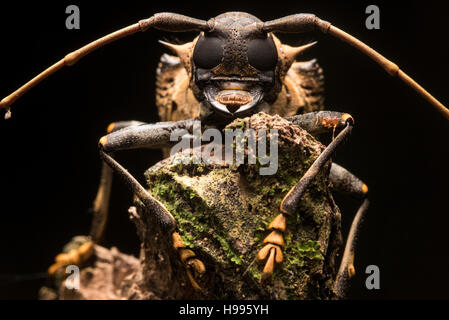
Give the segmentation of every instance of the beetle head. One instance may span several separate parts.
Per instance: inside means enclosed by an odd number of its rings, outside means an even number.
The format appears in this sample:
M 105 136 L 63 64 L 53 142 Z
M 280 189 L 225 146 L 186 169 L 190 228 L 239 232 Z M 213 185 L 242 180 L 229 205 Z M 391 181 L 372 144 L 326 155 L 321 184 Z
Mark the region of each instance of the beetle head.
M 230 12 L 218 16 L 207 23 L 213 26 L 209 32 L 203 32 L 197 39 L 193 53 L 193 82 L 202 96 L 198 97 L 204 101 L 203 107 L 225 119 L 240 117 L 257 112 L 267 94 L 274 89 L 275 81 L 275 74 L 278 58 L 276 47 L 272 37 L 261 31 L 261 21 L 252 15 L 238 12 Z
M 201 102 L 201 114 L 210 116 L 211 114 L 226 121 L 234 118 L 251 115 L 260 111 L 269 112 L 270 104 L 275 101 L 282 85 L 282 78 L 299 53 L 306 49 L 305 46 L 296 48 L 284 45 L 271 33 L 262 31 L 263 22 L 250 14 L 241 12 L 228 12 L 211 19 L 207 23 L 211 29 L 201 33 L 194 41 L 183 45 L 177 45 L 165 44 L 175 51 L 180 58 L 190 77 L 190 85 L 197 99 Z

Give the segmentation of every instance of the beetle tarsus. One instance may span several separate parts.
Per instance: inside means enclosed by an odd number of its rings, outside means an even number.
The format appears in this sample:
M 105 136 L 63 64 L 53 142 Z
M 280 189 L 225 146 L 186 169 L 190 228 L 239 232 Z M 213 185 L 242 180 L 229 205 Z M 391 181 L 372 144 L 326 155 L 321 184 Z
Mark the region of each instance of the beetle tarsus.
M 268 229 L 273 231 L 265 238 L 263 242 L 266 245 L 261 249 L 259 251 L 256 258 L 259 262 L 265 262 L 265 263 L 261 279 L 260 278 L 261 283 L 265 283 L 269 282 L 276 266 L 281 264 L 283 261 L 283 255 L 282 250 L 285 245 L 283 234 L 286 229 L 286 216 L 282 213 L 275 217 L 268 227 Z
M 92 255 L 94 251 L 94 244 L 90 238 L 91 237 L 79 236 L 75 236 L 64 248 L 62 253 L 58 254 L 55 258 L 55 262 L 48 269 L 48 275 L 52 277 L 60 276 L 64 278 L 69 275 L 65 272 L 65 268 L 70 265 L 75 265 L 79 267 L 85 264 L 89 259 Z
M 200 276 L 205 273 L 206 269 L 204 264 L 201 260 L 197 258 L 195 253 L 191 250 L 187 248 L 178 232 L 172 232 L 172 238 L 173 248 L 177 251 L 180 259 L 186 269 L 186 273 L 189 280 L 193 288 L 197 291 L 202 291 L 201 287 L 196 280 Z

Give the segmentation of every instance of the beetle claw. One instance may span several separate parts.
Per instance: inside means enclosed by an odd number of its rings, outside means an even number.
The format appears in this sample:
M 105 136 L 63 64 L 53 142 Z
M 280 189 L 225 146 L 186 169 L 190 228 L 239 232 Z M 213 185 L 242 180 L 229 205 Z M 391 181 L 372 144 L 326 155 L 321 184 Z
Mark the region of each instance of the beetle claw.
M 270 280 L 276 266 L 282 263 L 283 259 L 283 255 L 281 247 L 277 245 L 269 243 L 259 250 L 256 259 L 260 262 L 266 261 L 264 267 L 261 279 L 261 283 L 264 283 Z

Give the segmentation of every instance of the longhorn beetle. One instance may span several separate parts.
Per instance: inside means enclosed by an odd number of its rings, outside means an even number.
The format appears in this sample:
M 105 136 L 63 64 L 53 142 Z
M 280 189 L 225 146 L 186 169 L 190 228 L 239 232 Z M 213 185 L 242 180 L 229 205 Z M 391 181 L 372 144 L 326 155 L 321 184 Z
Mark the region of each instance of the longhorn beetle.
M 180 45 L 162 42 L 178 56 L 163 55 L 157 80 L 164 83 L 166 87 L 159 87 L 157 103 L 162 122 L 154 124 L 146 124 L 136 121 L 115 122 L 108 127 L 107 134 L 99 140 L 100 155 L 104 162 L 100 186 L 94 204 L 94 217 L 89 240 L 67 253 L 58 255 L 55 262 L 49 269 L 49 274 L 55 274 L 62 268 L 70 264 L 80 264 L 92 254 L 93 244 L 100 239 L 104 231 L 113 172 L 122 177 L 129 188 L 155 216 L 171 238 L 194 288 L 201 289 L 194 279 L 196 274 L 205 272 L 204 264 L 195 255 L 193 251 L 186 249 L 176 228 L 176 221 L 167 209 L 139 184 L 112 156 L 112 152 L 134 148 L 170 146 L 170 134 L 177 129 L 185 129 L 190 132 L 200 120 L 202 125 L 222 128 L 236 118 L 248 116 L 262 111 L 284 117 L 313 134 L 336 129 L 340 131 L 299 181 L 285 196 L 280 206 L 280 213 L 268 227 L 270 233 L 264 240 L 265 246 L 258 252 L 257 259 L 264 263 L 262 280 L 267 280 L 282 261 L 283 236 L 289 216 L 295 211 L 306 189 L 320 170 L 328 161 L 345 138 L 349 136 L 354 124 L 354 118 L 346 113 L 323 111 L 324 106 L 319 97 L 321 86 L 321 70 L 315 61 L 295 62 L 295 58 L 314 44 L 295 47 L 283 44 L 274 33 L 305 33 L 316 31 L 336 37 L 356 48 L 376 62 L 389 74 L 400 79 L 422 96 L 449 120 L 449 110 L 393 63 L 351 35 L 312 14 L 296 14 L 265 22 L 249 14 L 240 12 L 228 12 L 206 21 L 172 13 L 158 13 L 149 18 L 105 36 L 69 54 L 8 96 L 0 101 L 0 107 L 6 110 L 5 119 L 11 118 L 11 105 L 22 95 L 41 81 L 65 66 L 71 66 L 87 54 L 109 43 L 132 34 L 154 28 L 169 32 L 187 32 L 196 31 L 200 33 L 193 41 Z M 345 282 L 353 275 L 354 240 L 361 220 L 369 205 L 367 198 L 368 188 L 363 182 L 341 166 L 332 163 L 329 178 L 336 188 L 364 199 L 353 221 L 335 283 L 335 291 L 342 297 Z M 305 89 L 306 82 L 314 84 Z

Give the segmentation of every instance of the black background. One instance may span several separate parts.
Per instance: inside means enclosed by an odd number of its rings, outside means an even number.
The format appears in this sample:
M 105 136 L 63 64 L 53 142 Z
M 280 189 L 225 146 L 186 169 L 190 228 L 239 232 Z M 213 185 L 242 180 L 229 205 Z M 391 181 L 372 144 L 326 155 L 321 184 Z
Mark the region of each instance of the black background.
M 173 35 L 160 32 L 149 31 L 121 40 L 95 52 L 72 67 L 64 69 L 32 90 L 13 105 L 13 117 L 8 121 L 0 120 L 0 276 L 0 298 L 34 299 L 43 280 L 31 280 L 11 283 L 6 275 L 30 274 L 45 271 L 61 248 L 74 235 L 87 233 L 90 225 L 89 208 L 96 192 L 100 170 L 97 142 L 110 122 L 120 120 L 158 121 L 154 93 L 155 71 L 159 56 L 166 51 L 156 40 L 163 38 L 172 39 Z M 448 147 L 449 123 L 424 100 L 357 51 L 337 40 L 317 34 L 281 37 L 294 45 L 315 39 L 320 43 L 307 57 L 317 57 L 325 72 L 327 109 L 352 113 L 356 120 L 356 126 L 350 139 L 334 158 L 369 184 L 371 206 L 362 230 L 356 257 L 357 274 L 349 291 L 349 299 L 449 298 L 449 251 L 449 210 L 447 206 L 449 191 Z M 206 19 L 227 11 L 247 11 L 265 21 L 298 12 L 311 12 L 356 36 L 392 60 L 445 104 L 449 105 L 447 78 L 449 72 L 446 18 L 449 12 L 443 2 L 426 1 L 372 2 L 380 7 L 381 30 L 365 29 L 365 9 L 369 2 L 281 1 L 249 3 L 225 1 L 166 3 L 105 2 L 64 1 L 59 4 L 41 3 L 0 3 L 0 97 L 5 96 L 36 74 L 68 53 L 97 38 L 161 11 L 170 11 Z M 134 226 L 127 218 L 127 208 L 131 202 L 131 193 L 118 181 L 113 187 L 110 219 L 105 244 L 137 256 L 139 245 Z M 159 151 L 138 150 L 120 153 L 117 158 L 141 181 L 143 171 L 162 157 Z M 381 289 L 369 291 L 365 287 L 365 267 L 371 264 L 379 265 L 381 275 Z M 343 211 L 343 227 L 346 235 L 359 202 L 335 196 Z M 65 7 L 77 3 L 81 12 L 81 30 L 65 29 Z M 193 35 L 175 35 L 184 40 L 193 39 Z

